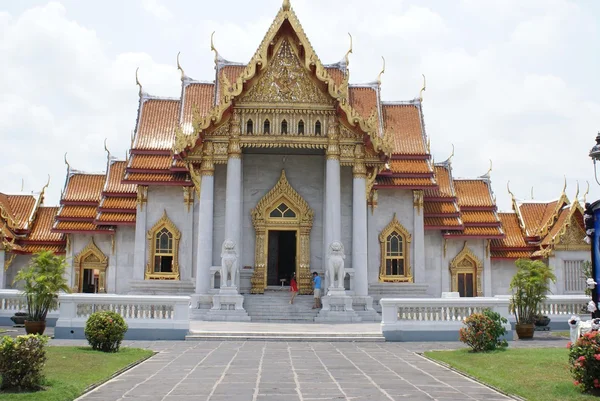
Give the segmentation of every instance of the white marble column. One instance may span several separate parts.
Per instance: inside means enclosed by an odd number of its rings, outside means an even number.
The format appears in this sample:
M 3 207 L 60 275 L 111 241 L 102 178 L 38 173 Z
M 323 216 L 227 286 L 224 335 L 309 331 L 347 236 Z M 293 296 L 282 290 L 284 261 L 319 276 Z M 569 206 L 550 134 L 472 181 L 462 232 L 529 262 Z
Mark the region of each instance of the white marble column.
M 233 240 L 236 246 L 236 251 L 239 255 L 241 220 L 241 198 L 242 180 L 241 165 L 242 161 L 240 155 L 233 156 L 229 155 L 227 167 L 226 197 L 225 224 L 225 239 Z
M 5 269 L 4 270 L 4 265 L 6 258 L 5 250 L 0 250 L 0 289 L 4 289 L 7 288 L 6 283 L 6 279 L 7 275 Z
M 484 269 L 483 276 L 483 296 L 488 297 L 493 297 L 492 290 L 492 271 L 490 250 L 489 243 L 492 240 L 484 240 L 485 252 L 485 257 L 483 261 L 483 271 Z
M 416 190 L 412 192 L 414 201 L 413 204 L 414 220 L 413 233 L 413 244 L 414 248 L 413 255 L 413 282 L 418 283 L 426 283 L 427 281 L 425 274 L 425 252 L 424 229 L 423 190 Z
M 358 296 L 368 296 L 368 273 L 367 250 L 367 216 L 366 193 L 366 172 L 364 163 L 357 162 L 354 167 L 353 172 L 353 210 L 352 233 L 352 263 L 354 270 L 354 293 Z
M 195 291 L 196 294 L 207 294 L 210 287 L 210 270 L 212 265 L 213 239 L 214 201 L 214 175 L 213 150 L 212 143 L 206 143 L 205 146 L 201 168 L 201 180 L 199 201 L 198 226 L 198 235 L 196 265 L 196 274 L 195 278 L 196 282 Z
M 146 237 L 147 213 L 147 202 L 148 190 L 147 186 L 138 186 L 137 205 L 135 235 L 134 255 L 133 280 L 144 280 L 145 276 L 144 272 L 146 264 L 146 253 L 147 241 Z
M 447 239 L 442 237 L 441 263 L 441 292 L 451 292 L 451 275 L 449 269 L 449 260 L 447 252 Z

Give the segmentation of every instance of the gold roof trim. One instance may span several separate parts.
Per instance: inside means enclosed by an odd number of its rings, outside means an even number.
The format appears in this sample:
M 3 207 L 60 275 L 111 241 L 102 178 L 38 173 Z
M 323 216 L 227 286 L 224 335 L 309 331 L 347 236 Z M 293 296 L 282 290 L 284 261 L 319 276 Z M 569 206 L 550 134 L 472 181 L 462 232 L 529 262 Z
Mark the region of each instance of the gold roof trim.
M 330 76 L 322 62 L 318 58 L 297 17 L 290 5 L 289 1 L 284 1 L 283 5 L 276 16 L 254 55 L 243 71 L 234 82 L 224 85 L 220 102 L 205 116 L 201 116 L 198 112 L 194 113 L 194 134 L 188 135 L 182 132 L 177 132 L 173 148 L 173 153 L 178 154 L 189 148 L 193 147 L 200 137 L 200 133 L 212 125 L 216 125 L 220 123 L 226 110 L 232 105 L 233 100 L 243 92 L 245 83 L 257 75 L 259 67 L 267 63 L 269 46 L 279 31 L 283 23 L 287 20 L 305 51 L 304 64 L 305 68 L 310 71 L 315 67 L 315 75 L 318 80 L 326 84 L 329 95 L 339 102 L 339 106 L 346 114 L 348 123 L 354 127 L 358 126 L 362 130 L 368 134 L 375 149 L 390 157 L 392 152 L 391 141 L 380 136 L 377 119 L 364 119 L 350 106 L 347 79 L 338 86 Z M 216 54 L 216 49 L 212 46 Z

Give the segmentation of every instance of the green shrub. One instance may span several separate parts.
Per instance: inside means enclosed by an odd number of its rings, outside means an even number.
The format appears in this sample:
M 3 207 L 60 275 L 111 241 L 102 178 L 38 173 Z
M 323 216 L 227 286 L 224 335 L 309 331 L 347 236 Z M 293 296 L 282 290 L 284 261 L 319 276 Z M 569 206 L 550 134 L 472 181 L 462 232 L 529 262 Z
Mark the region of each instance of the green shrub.
M 127 324 L 119 314 L 109 311 L 104 311 L 91 314 L 86 323 L 85 332 L 86 338 L 93 349 L 108 352 L 118 352 L 121 343 L 128 328 Z
M 475 352 L 491 351 L 500 347 L 505 347 L 508 345 L 505 339 L 500 339 L 507 333 L 502 323 L 507 323 L 507 319 L 502 317 L 497 313 L 486 309 L 483 313 L 474 313 L 464 320 L 465 327 L 460 329 L 459 334 L 460 341 L 468 345 Z
M 15 338 L 8 336 L 4 336 L 0 341 L 0 375 L 2 378 L 2 383 L 0 389 L 5 390 L 19 391 L 28 390 L 37 390 L 41 388 L 44 378 L 42 371 L 46 361 L 46 354 L 45 345 L 47 342 L 47 338 L 39 335 L 23 335 Z
M 594 331 L 585 334 L 578 339 L 574 344 L 569 344 L 570 349 L 569 360 L 571 367 L 570 369 L 575 379 L 574 385 L 581 387 L 585 391 L 598 391 L 600 388 L 600 332 Z

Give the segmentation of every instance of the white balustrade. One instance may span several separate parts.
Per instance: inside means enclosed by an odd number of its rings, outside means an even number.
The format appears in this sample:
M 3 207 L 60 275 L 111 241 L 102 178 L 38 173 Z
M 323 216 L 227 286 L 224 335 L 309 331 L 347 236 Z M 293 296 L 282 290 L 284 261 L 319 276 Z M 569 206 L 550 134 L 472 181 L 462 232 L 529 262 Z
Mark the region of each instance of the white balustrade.
M 61 294 L 59 298 L 60 306 L 60 316 L 55 327 L 74 328 L 84 327 L 88 318 L 92 313 L 100 311 L 111 311 L 123 316 L 130 329 L 189 329 L 189 316 L 190 296 L 153 296 L 131 295 L 93 294 Z
M 4 321 L 4 318 L 9 318 L 18 312 L 27 312 L 27 300 L 21 291 L 14 289 L 2 289 L 0 292 L 0 319 L 3 325 L 13 325 L 9 320 Z M 58 317 L 58 310 L 52 310 L 48 312 L 47 318 L 53 319 Z
M 551 318 L 560 316 L 568 319 L 570 316 L 580 314 L 580 313 L 587 314 L 587 306 L 592 297 L 584 295 L 549 295 L 539 308 L 538 313 L 545 315 Z

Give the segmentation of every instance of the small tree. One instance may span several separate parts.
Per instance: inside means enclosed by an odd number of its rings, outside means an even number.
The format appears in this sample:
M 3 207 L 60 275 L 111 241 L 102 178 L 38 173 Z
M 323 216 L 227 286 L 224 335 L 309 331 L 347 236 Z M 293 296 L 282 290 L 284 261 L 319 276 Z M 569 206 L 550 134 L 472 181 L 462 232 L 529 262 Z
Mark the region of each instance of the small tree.
M 537 312 L 539 305 L 545 300 L 547 292 L 550 292 L 550 283 L 557 280 L 551 268 L 541 261 L 538 260 L 520 259 L 516 261 L 517 272 L 511 281 L 510 288 L 513 294 L 511 302 L 516 318 L 517 324 L 533 324 L 537 317 Z
M 35 322 L 45 322 L 48 311 L 57 307 L 58 295 L 60 291 L 71 292 L 64 277 L 66 269 L 66 262 L 64 256 L 56 256 L 52 251 L 44 251 L 35 255 L 27 268 L 19 271 L 13 282 L 24 282 L 23 291 L 26 297 L 28 309 L 28 320 Z

